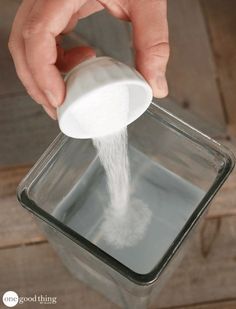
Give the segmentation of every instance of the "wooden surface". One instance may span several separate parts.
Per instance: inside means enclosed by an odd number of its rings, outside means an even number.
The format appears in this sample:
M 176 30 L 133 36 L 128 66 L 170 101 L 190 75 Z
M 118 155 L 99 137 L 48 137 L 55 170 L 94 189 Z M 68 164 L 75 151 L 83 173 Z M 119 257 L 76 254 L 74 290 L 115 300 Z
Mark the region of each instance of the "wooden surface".
M 192 112 L 200 116 L 203 120 L 208 121 L 216 126 L 221 126 L 223 130 L 226 123 L 224 112 L 223 112 L 221 99 L 217 83 L 215 77 L 215 64 L 207 31 L 202 13 L 200 4 L 198 0 L 177 0 L 179 1 L 168 0 L 168 16 L 171 52 L 170 59 L 168 66 L 167 75 L 170 91 L 170 96 L 180 104 L 185 106 Z
M 209 36 L 211 41 L 216 67 L 216 76 L 220 91 L 227 119 L 230 125 L 236 129 L 236 106 L 235 102 L 236 92 L 236 0 L 227 0 L 223 1 L 219 0 L 201 0 L 202 8 L 205 15 L 205 21 L 208 27 Z
M 2 294 L 8 290 L 14 290 L 22 296 L 28 296 L 44 294 L 57 297 L 57 303 L 56 308 L 61 309 L 81 308 L 88 309 L 114 309 L 118 308 L 100 295 L 72 277 L 63 266 L 60 260 L 54 252 L 30 214 L 20 206 L 17 201 L 15 191 L 20 180 L 58 132 L 57 124 L 50 120 L 40 108 L 26 94 L 15 74 L 11 58 L 7 50 L 6 44 L 11 22 L 20 1 L 16 0 L 0 0 L 0 36 L 1 40 L 0 59 L 0 179 L 0 308 L 4 308 L 1 301 Z M 196 234 L 184 259 L 169 281 L 152 309 L 164 308 L 199 309 L 232 309 L 236 307 L 236 175 L 235 171 L 215 199 L 206 218 L 203 223 L 200 231 Z M 202 21 L 196 1 L 192 0 L 172 1 L 170 13 L 172 21 L 170 27 L 177 32 L 175 40 L 179 44 L 175 52 L 177 58 L 172 60 L 172 68 L 181 59 L 181 69 L 180 73 L 175 67 L 175 77 L 171 83 L 171 88 L 181 100 L 200 111 L 205 107 L 201 98 L 207 99 L 206 105 L 210 101 L 209 122 L 200 126 L 207 132 L 212 115 L 221 125 L 225 123 L 224 115 L 220 111 L 218 92 L 212 79 L 214 75 L 214 66 L 210 61 L 204 62 L 203 55 L 195 55 L 198 59 L 184 58 L 186 37 L 179 29 L 186 27 L 187 20 L 191 19 L 193 25 L 186 31 L 189 39 L 191 29 L 195 35 L 191 38 L 194 43 L 188 48 L 194 56 L 194 47 L 203 44 L 203 50 L 210 48 L 205 41 L 205 30 L 201 28 L 199 33 L 194 30 L 194 20 Z M 120 46 L 129 44 L 129 26 L 119 23 L 117 35 Z M 186 61 L 181 82 L 188 80 L 192 90 L 187 95 L 178 84 L 174 90 L 175 81 L 179 79 L 183 67 L 182 61 Z M 225 134 L 220 134 L 212 128 L 211 135 L 219 137 L 236 152 L 236 135 L 231 136 L 231 142 L 225 140 Z M 20 308 L 33 309 L 44 308 L 40 305 L 27 303 Z M 125 58 L 129 62 L 132 58 L 126 58 L 126 54 L 121 48 L 114 56 Z M 99 36 L 95 44 L 102 46 L 108 52 L 109 44 L 99 43 Z M 85 20 L 78 31 L 82 34 L 86 29 L 87 25 Z M 195 67 L 195 60 L 197 65 L 195 73 L 188 75 L 189 68 Z M 95 42 L 92 31 L 86 40 Z M 186 14 L 187 6 L 192 12 L 191 18 Z M 174 15 L 178 16 L 178 22 L 174 24 Z M 116 28 L 116 21 L 112 19 L 113 28 Z M 198 77 L 207 76 L 207 82 Z M 123 29 L 126 33 L 125 38 L 121 34 Z M 206 14 L 216 14 L 215 10 Z M 197 66 L 203 62 L 205 67 Z M 210 58 L 210 51 L 205 52 Z M 199 88 L 195 89 L 196 80 Z M 191 123 L 198 120 L 189 119 Z M 172 112 L 176 111 L 171 105 Z M 220 1 L 216 1 L 218 7 Z M 182 117 L 182 111 L 178 111 Z

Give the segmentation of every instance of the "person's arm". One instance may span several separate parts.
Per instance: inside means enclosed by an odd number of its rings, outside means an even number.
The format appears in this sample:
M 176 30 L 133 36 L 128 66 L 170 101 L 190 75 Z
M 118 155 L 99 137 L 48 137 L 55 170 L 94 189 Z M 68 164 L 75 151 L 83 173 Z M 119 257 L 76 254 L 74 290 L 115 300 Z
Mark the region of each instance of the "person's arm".
M 169 55 L 167 13 L 167 5 L 166 0 L 50 0 L 24 0 L 21 5 L 18 11 L 14 21 L 9 41 L 9 48 L 14 61 L 17 73 L 23 84 L 33 99 L 44 107 L 45 111 L 53 118 L 56 119 L 56 107 L 63 103 L 65 92 L 65 86 L 60 71 L 67 71 L 77 64 L 90 57 L 95 56 L 95 52 L 90 47 L 77 47 L 65 52 L 60 46 L 60 35 L 71 31 L 79 19 L 83 18 L 105 8 L 113 15 L 120 19 L 131 20 L 133 28 L 133 40 L 136 57 L 136 67 L 149 83 L 153 90 L 155 96 L 160 98 L 166 96 L 168 92 L 167 82 L 165 76 L 166 67 Z

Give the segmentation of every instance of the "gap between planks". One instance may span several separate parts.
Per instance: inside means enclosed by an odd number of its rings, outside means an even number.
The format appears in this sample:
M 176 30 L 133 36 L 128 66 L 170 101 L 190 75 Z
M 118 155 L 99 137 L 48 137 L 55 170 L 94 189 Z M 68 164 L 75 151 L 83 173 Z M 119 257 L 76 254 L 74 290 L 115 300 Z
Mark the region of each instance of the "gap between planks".
M 223 299 L 215 301 L 203 302 L 196 303 L 192 304 L 188 304 L 179 306 L 163 307 L 155 308 L 156 307 L 151 307 L 151 309 L 235 309 L 236 307 L 236 298 L 234 299 Z
M 45 239 L 41 239 L 33 241 L 32 241 L 21 243 L 12 244 L 4 246 L 0 246 L 0 250 L 10 249 L 14 249 L 20 247 L 28 247 L 30 246 L 41 245 L 49 242 L 48 241 L 45 237 Z

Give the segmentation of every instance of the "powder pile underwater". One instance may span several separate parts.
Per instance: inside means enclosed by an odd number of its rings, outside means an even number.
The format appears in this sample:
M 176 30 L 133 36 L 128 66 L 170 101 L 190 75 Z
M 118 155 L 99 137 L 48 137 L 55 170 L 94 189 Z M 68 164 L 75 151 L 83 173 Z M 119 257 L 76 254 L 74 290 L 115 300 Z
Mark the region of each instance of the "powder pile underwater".
M 130 171 L 128 153 L 128 144 L 127 127 L 124 128 L 115 133 L 93 139 L 93 143 L 98 153 L 99 158 L 105 170 L 108 190 L 110 198 L 110 203 L 105 211 L 105 217 L 101 227 L 101 233 L 105 241 L 110 244 L 119 249 L 136 245 L 144 236 L 147 227 L 151 219 L 151 210 L 140 200 L 132 198 L 130 187 Z M 122 121 L 125 122 L 128 115 L 128 107 L 129 105 L 127 101 L 123 102 L 122 106 L 127 108 L 122 108 Z M 112 123 L 113 119 L 112 118 L 108 121 Z

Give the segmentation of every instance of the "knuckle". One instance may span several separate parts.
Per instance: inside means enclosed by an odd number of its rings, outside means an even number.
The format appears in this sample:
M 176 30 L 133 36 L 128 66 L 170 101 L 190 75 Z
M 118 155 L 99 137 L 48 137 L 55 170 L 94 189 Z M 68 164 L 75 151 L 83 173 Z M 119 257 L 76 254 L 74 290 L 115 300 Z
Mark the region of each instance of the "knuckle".
M 131 0 L 129 1 L 131 5 L 140 6 L 138 7 L 143 7 L 143 5 L 149 5 L 155 3 L 153 4 L 158 3 L 156 4 L 163 3 L 164 3 L 168 0 Z
M 147 44 L 143 47 L 141 48 L 136 48 L 136 52 L 140 54 L 147 55 L 147 54 L 153 56 L 160 58 L 163 58 L 163 61 L 166 60 L 166 62 L 169 58 L 170 52 L 170 47 L 168 42 L 166 41 L 162 41 L 157 43 L 151 44 Z
M 167 58 L 168 60 L 170 53 L 170 47 L 168 42 L 161 42 L 154 44 L 148 48 L 150 53 L 159 57 Z
M 36 35 L 41 32 L 43 28 L 43 24 L 39 21 L 37 17 L 31 17 L 25 24 L 23 27 L 22 31 L 22 35 L 25 40 L 26 40 Z

